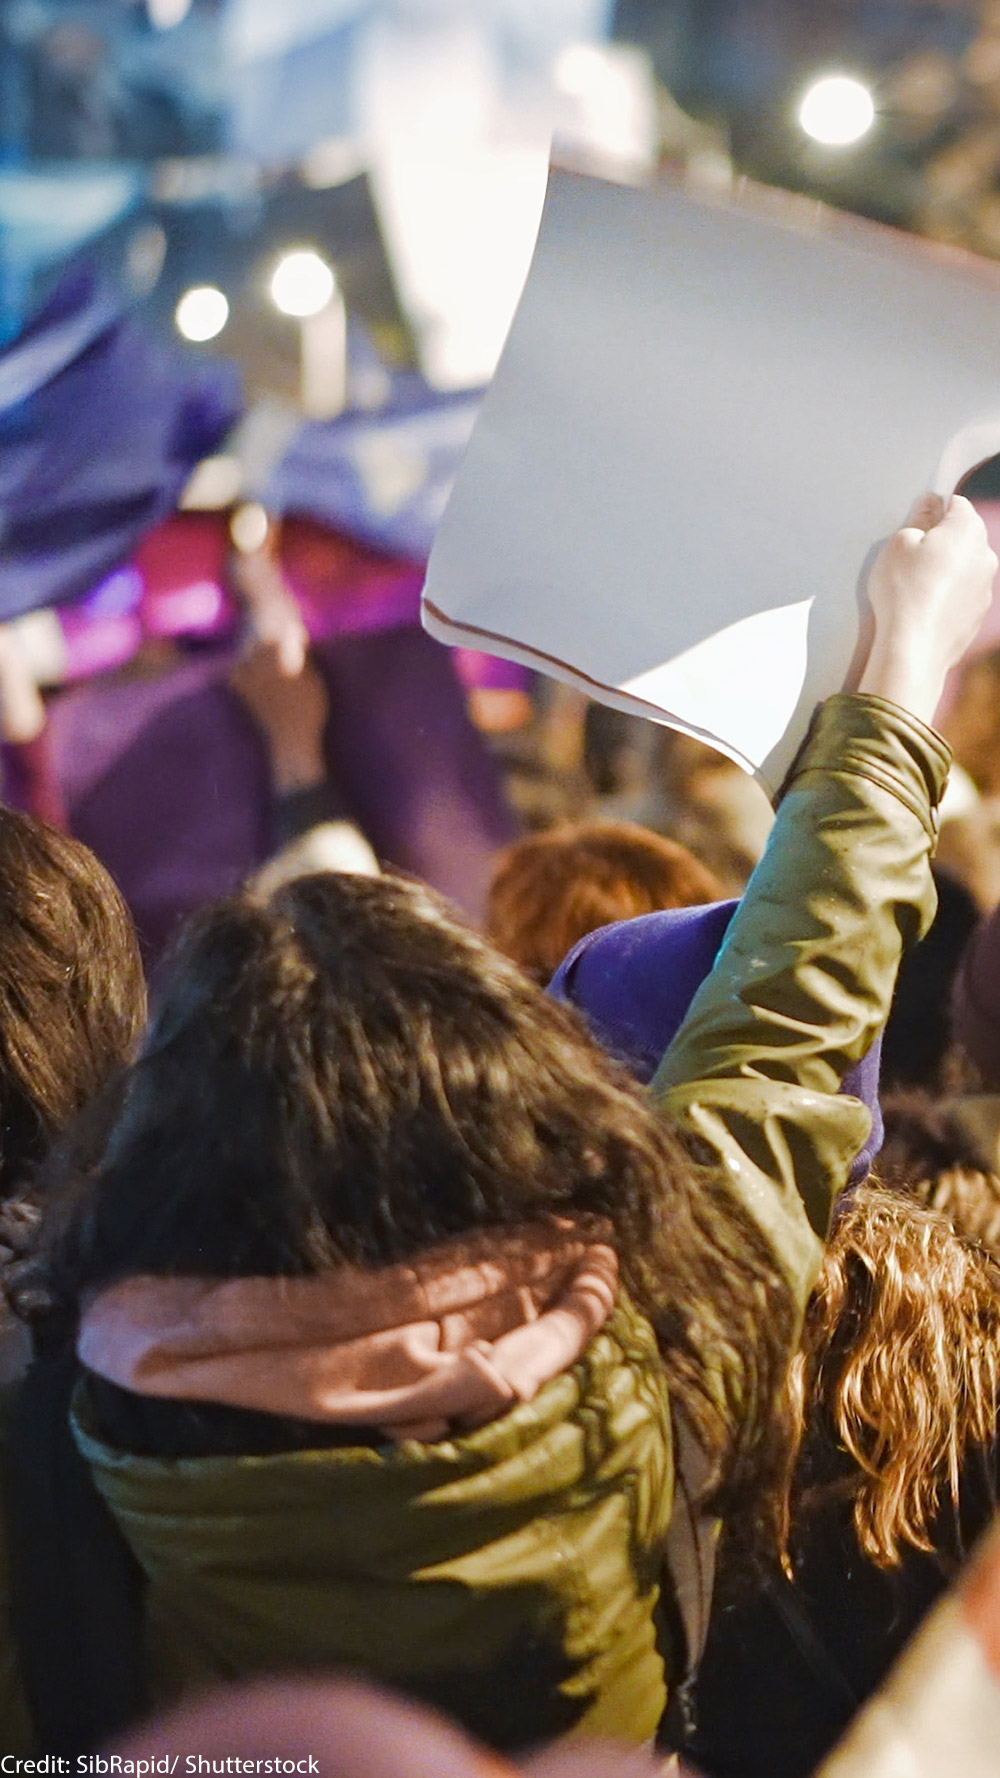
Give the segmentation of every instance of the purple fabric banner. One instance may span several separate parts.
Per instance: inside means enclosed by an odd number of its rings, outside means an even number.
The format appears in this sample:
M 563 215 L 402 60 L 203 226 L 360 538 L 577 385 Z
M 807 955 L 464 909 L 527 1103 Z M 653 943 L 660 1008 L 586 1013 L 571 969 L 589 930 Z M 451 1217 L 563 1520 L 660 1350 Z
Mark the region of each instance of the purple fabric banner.
M 192 359 L 152 341 L 109 297 L 90 272 L 71 273 L 21 335 L 0 353 L 0 621 L 88 592 L 125 559 L 147 530 L 173 509 L 193 466 L 217 447 L 240 415 L 238 373 L 226 361 Z
M 374 411 L 355 407 L 327 422 L 306 422 L 295 434 L 262 499 L 272 512 L 310 517 L 373 549 L 425 563 L 479 408 L 482 390 L 440 394 L 430 389 L 418 375 L 395 376 L 389 401 Z

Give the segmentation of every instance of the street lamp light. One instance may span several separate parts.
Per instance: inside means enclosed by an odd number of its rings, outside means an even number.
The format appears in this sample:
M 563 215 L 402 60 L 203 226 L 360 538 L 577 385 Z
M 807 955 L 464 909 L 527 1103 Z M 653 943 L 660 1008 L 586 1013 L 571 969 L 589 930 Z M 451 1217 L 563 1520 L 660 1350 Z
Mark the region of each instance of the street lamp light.
M 828 75 L 813 83 L 802 98 L 798 114 L 800 125 L 807 135 L 822 145 L 834 147 L 848 146 L 860 140 L 872 127 L 875 117 L 875 105 L 871 93 L 861 81 L 847 75 Z

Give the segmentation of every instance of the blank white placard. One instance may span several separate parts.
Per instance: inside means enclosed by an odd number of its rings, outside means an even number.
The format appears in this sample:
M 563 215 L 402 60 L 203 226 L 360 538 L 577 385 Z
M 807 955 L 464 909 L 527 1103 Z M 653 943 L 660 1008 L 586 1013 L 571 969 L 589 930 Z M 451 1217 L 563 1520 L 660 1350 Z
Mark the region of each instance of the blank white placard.
M 437 637 L 514 658 L 578 683 L 595 697 L 699 735 L 752 771 L 772 794 L 779 785 L 819 700 L 840 686 L 859 645 L 859 572 L 871 543 L 901 524 L 913 495 L 930 486 L 948 493 L 969 469 L 1000 448 L 1000 266 L 752 186 L 734 198 L 705 199 L 676 188 L 637 190 L 554 170 L 527 285 L 436 539 L 425 588 L 424 623 Z

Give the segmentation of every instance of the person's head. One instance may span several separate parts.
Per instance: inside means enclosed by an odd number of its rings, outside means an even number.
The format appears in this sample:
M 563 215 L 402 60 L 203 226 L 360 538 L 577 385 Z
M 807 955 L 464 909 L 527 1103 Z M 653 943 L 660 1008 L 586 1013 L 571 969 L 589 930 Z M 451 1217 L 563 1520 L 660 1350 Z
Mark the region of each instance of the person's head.
M 514 843 L 499 856 L 488 895 L 486 929 L 494 944 L 542 985 L 547 982 L 575 943 L 595 928 L 650 912 L 711 902 L 720 898 L 723 890 L 711 872 L 685 847 L 632 823 L 596 821 L 564 824 Z
M 851 1500 L 854 1530 L 862 1552 L 885 1569 L 900 1563 L 903 1546 L 931 1551 L 938 1511 L 949 1502 L 957 1515 L 962 1464 L 970 1450 L 993 1447 L 1000 1399 L 1000 1267 L 975 1240 L 963 1237 L 945 1214 L 871 1181 L 851 1194 L 837 1220 L 807 1312 L 801 1349 L 792 1367 L 791 1396 L 801 1442 L 797 1472 L 790 1488 L 791 1533 L 809 1524 L 809 1509 L 834 1492 Z
M 84 1295 L 131 1275 L 311 1275 L 347 1264 L 377 1268 L 476 1229 L 510 1227 L 553 1215 L 610 1222 L 625 1284 L 658 1328 L 670 1383 L 729 1476 L 736 1474 L 760 1428 L 745 1429 L 737 1403 L 717 1403 L 710 1375 L 719 1343 L 727 1339 L 747 1367 L 746 1389 L 771 1399 L 787 1358 L 792 1316 L 784 1283 L 761 1236 L 739 1217 L 711 1172 L 703 1176 L 637 1085 L 598 1050 L 573 1011 L 548 997 L 515 965 L 455 921 L 429 891 L 397 879 L 326 874 L 288 884 L 264 907 L 238 897 L 197 915 L 166 967 L 145 1045 L 126 1078 L 103 1152 L 50 1227 L 55 1302 L 71 1310 Z
M 54 1138 L 131 1057 L 145 1016 L 145 987 L 133 923 L 115 884 L 91 851 L 80 842 L 27 816 L 0 806 L 0 1196 L 9 1196 Z

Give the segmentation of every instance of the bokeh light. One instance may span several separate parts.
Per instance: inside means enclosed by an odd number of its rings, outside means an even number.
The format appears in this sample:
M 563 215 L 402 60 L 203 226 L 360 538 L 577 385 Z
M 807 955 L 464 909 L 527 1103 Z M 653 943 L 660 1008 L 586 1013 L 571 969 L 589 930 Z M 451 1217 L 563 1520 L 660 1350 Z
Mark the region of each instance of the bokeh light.
M 271 279 L 270 290 L 275 305 L 283 314 L 303 320 L 319 313 L 324 309 L 334 293 L 336 280 L 330 266 L 313 249 L 301 249 L 286 254 L 279 262 Z
M 205 342 L 214 338 L 221 333 L 226 324 L 229 314 L 229 303 L 224 293 L 215 286 L 199 286 L 189 289 L 180 299 L 175 310 L 175 321 L 178 330 L 184 338 L 192 342 Z
M 805 93 L 799 108 L 799 121 L 803 130 L 814 140 L 826 146 L 847 146 L 860 140 L 872 127 L 875 117 L 875 105 L 870 91 L 857 79 L 844 75 L 829 75 L 814 82 Z

